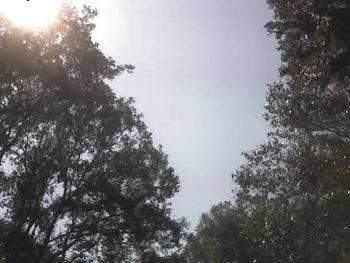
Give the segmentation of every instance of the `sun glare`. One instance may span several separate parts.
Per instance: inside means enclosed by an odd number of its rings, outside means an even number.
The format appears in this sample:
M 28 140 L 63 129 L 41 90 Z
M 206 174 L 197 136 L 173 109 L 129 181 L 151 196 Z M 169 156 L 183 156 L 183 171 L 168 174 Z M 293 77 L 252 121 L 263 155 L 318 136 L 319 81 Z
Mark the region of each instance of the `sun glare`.
M 9 18 L 15 24 L 19 26 L 31 28 L 41 28 L 49 26 L 55 19 L 59 11 L 63 4 L 63 0 L 0 0 L 0 13 L 5 16 Z

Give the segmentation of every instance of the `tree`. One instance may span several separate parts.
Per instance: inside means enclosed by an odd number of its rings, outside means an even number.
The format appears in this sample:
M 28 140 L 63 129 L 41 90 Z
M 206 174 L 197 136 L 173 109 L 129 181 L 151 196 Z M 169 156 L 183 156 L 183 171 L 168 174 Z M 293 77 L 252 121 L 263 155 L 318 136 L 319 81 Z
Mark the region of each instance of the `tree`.
M 211 208 L 210 212 L 202 215 L 200 222 L 196 228 L 196 233 L 189 236 L 184 256 L 188 262 L 205 263 L 225 263 L 238 262 L 242 263 L 259 262 L 273 263 L 274 256 L 267 250 L 263 251 L 258 244 L 262 240 L 263 236 L 258 236 L 263 232 L 259 230 L 265 227 L 263 220 L 258 220 L 259 216 L 264 218 L 264 214 L 257 215 L 257 213 L 253 216 L 244 209 L 229 202 L 224 202 Z
M 151 254 L 161 258 L 177 248 L 182 237 L 183 222 L 170 218 L 169 200 L 179 189 L 178 179 L 161 148 L 154 147 L 150 133 L 133 106 L 133 99 L 117 98 L 104 80 L 113 78 L 124 71 L 133 71 L 132 65 L 118 65 L 110 58 L 106 58 L 90 37 L 95 24 L 91 22 L 97 11 L 87 7 L 82 10 L 66 5 L 63 9 L 56 24 L 46 31 L 25 30 L 16 27 L 1 17 L 0 40 L 0 120 L 1 206 L 7 211 L 1 215 L 7 229 L 0 241 L 6 262 L 93 262 L 136 262 Z
M 277 256 L 279 262 L 348 262 L 350 249 L 349 214 L 350 203 L 349 142 L 350 127 L 349 116 L 350 101 L 349 86 L 349 72 L 350 62 L 349 57 L 350 7 L 348 1 L 308 1 L 304 0 L 294 1 L 269 0 L 268 2 L 274 13 L 274 20 L 266 25 L 269 32 L 275 34 L 278 41 L 283 63 L 280 69 L 282 80 L 270 86 L 266 107 L 266 119 L 271 122 L 272 131 L 269 135 L 270 140 L 258 149 L 246 154 L 247 162 L 235 175 L 236 182 L 240 185 L 239 202 L 258 210 L 269 208 L 270 213 L 266 217 L 265 240 Z M 257 205 L 256 199 L 265 198 L 265 203 Z

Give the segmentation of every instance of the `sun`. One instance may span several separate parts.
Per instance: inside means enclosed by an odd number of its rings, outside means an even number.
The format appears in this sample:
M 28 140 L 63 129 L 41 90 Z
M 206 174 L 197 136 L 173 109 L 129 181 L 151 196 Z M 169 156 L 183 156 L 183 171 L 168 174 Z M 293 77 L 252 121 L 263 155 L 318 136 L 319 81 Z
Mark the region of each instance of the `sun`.
M 35 28 L 43 28 L 49 26 L 55 19 L 63 4 L 63 0 L 0 0 L 0 13 L 8 18 L 15 24 L 22 27 Z

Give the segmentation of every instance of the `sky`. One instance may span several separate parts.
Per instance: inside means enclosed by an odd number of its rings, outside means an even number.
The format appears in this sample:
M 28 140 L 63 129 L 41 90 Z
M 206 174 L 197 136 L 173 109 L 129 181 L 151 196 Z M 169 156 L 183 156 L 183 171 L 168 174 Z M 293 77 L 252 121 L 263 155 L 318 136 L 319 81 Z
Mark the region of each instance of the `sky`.
M 161 144 L 168 155 L 170 164 L 175 170 L 180 179 L 181 189 L 172 201 L 173 217 L 187 217 L 192 229 L 198 224 L 201 214 L 209 211 L 212 206 L 226 200 L 232 200 L 234 185 L 230 176 L 244 161 L 240 153 L 254 148 L 265 141 L 268 126 L 263 117 L 266 92 L 268 88 L 266 84 L 278 80 L 278 69 L 280 58 L 273 36 L 268 36 L 263 25 L 271 19 L 272 13 L 263 0 L 113 0 L 83 1 L 97 8 L 99 13 L 95 21 L 97 26 L 94 35 L 94 40 L 98 42 L 102 51 L 108 56 L 113 57 L 119 64 L 132 64 L 137 68 L 133 74 L 124 73 L 110 84 L 118 96 L 135 97 L 137 110 L 143 113 L 145 122 L 153 134 L 155 144 Z
M 280 58 L 273 36 L 268 36 L 263 26 L 271 19 L 272 13 L 263 0 L 73 0 L 56 0 L 60 1 L 71 1 L 76 4 L 85 3 L 97 8 L 99 13 L 95 20 L 96 28 L 93 37 L 94 41 L 98 42 L 102 51 L 116 60 L 118 64 L 132 64 L 137 68 L 133 74 L 124 73 L 110 83 L 117 96 L 134 97 L 136 109 L 144 114 L 144 120 L 153 134 L 155 145 L 161 144 L 165 153 L 169 154 L 169 161 L 179 177 L 181 184 L 180 192 L 172 199 L 173 214 L 174 218 L 185 217 L 191 224 L 191 230 L 198 224 L 201 214 L 209 211 L 212 206 L 224 201 L 234 199 L 232 191 L 235 187 L 230 175 L 245 162 L 241 155 L 242 151 L 250 150 L 266 140 L 268 125 L 263 118 L 263 107 L 268 83 L 278 80 L 278 69 Z M 0 0 L 2 8 L 8 7 L 16 19 L 26 23 L 30 21 L 34 24 L 39 16 L 28 17 L 29 4 L 48 5 L 44 8 L 49 20 L 51 7 L 45 0 L 32 0 L 28 2 L 6 2 Z

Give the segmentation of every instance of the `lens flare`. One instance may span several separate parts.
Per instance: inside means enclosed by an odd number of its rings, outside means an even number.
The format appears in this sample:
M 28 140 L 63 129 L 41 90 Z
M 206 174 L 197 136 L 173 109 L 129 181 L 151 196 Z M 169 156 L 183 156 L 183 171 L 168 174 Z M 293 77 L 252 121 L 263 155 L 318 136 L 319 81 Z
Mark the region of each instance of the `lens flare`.
M 0 0 L 0 14 L 8 18 L 15 24 L 22 27 L 35 28 L 41 28 L 49 26 L 55 19 L 63 4 L 63 0 Z

